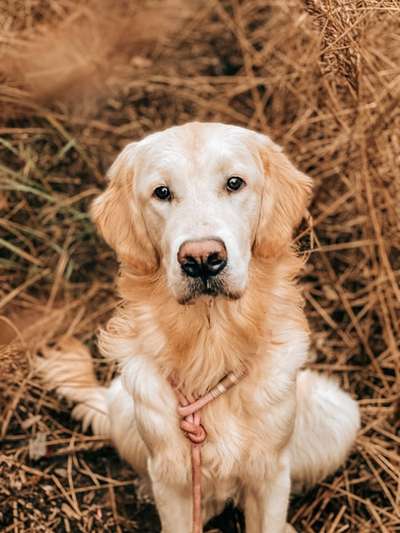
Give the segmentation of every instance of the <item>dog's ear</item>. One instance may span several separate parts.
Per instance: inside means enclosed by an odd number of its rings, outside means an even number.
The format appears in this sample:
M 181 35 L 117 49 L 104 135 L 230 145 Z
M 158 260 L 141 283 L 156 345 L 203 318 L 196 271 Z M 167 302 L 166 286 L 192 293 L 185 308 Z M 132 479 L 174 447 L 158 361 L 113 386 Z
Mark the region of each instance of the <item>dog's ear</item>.
M 131 143 L 124 148 L 110 168 L 108 174 L 109 183 L 106 190 L 91 204 L 91 215 L 104 239 L 116 252 L 119 260 L 122 264 L 130 267 L 138 273 L 148 273 L 154 270 L 157 265 L 156 255 L 147 233 L 142 213 L 140 209 L 134 183 L 135 179 L 135 157 L 136 143 Z
M 266 256 L 273 255 L 289 245 L 291 241 L 294 228 L 299 224 L 305 213 L 311 195 L 312 185 L 312 179 L 300 171 L 292 164 L 279 146 L 274 143 L 267 137 L 263 135 L 258 135 L 259 153 L 264 171 L 264 185 L 262 193 L 262 199 L 260 217 L 255 240 L 254 255 Z

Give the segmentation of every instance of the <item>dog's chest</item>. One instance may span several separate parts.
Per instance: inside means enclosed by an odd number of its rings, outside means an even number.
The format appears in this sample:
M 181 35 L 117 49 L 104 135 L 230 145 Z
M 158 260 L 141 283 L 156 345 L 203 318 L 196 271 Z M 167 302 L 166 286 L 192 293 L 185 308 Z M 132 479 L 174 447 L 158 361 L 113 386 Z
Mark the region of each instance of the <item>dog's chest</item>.
M 224 486 L 231 483 L 236 479 L 242 479 L 246 477 L 265 476 L 266 470 L 270 470 L 275 462 L 276 454 L 292 429 L 289 423 L 284 429 L 278 432 L 275 426 L 277 422 L 281 405 L 286 404 L 286 412 L 290 407 L 283 398 L 281 404 L 268 403 L 263 395 L 258 395 L 249 390 L 247 394 L 243 390 L 238 391 L 232 390 L 227 392 L 225 396 L 219 398 L 204 408 L 201 414 L 201 422 L 207 434 L 207 438 L 202 447 L 202 467 L 205 478 L 216 484 Z M 186 448 L 190 450 L 190 443 L 185 439 Z
M 226 406 L 216 405 L 205 409 L 201 417 L 204 428 L 207 434 L 207 438 L 202 447 L 202 459 L 203 469 L 207 471 L 210 477 L 225 478 L 232 475 L 239 474 L 238 470 L 245 450 L 246 434 L 248 429 L 239 416 Z
M 212 488 L 211 492 L 219 491 L 230 492 L 232 484 L 256 477 L 264 477 L 276 462 L 278 452 L 285 444 L 292 429 L 290 412 L 294 414 L 293 394 L 288 389 L 286 373 L 275 372 L 272 379 L 267 371 L 249 376 L 201 409 L 201 422 L 207 434 L 206 440 L 202 446 L 202 473 L 206 485 Z M 187 484 L 191 479 L 190 450 L 191 444 L 180 428 L 177 398 L 170 384 L 155 372 L 149 372 L 148 363 L 139 368 L 136 361 L 135 370 L 135 380 L 131 393 L 134 400 L 136 420 L 139 432 L 151 454 L 155 469 L 164 480 L 168 478 L 174 483 Z M 126 379 L 126 385 L 131 384 Z

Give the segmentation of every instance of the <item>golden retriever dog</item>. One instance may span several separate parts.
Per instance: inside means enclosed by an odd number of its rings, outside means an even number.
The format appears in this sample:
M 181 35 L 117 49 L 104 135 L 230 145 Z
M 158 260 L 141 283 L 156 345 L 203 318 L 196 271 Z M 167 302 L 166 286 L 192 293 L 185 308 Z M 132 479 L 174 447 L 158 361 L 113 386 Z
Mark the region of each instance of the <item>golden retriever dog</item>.
M 123 302 L 98 338 L 102 354 L 118 363 L 120 374 L 108 388 L 97 384 L 88 352 L 76 341 L 46 352 L 41 369 L 47 383 L 78 404 L 72 413 L 95 433 L 110 437 L 123 458 L 150 483 L 164 533 L 189 533 L 192 522 L 191 469 L 190 444 L 180 429 L 176 395 L 170 380 L 185 394 L 195 399 L 205 394 L 230 372 L 246 372 L 239 383 L 202 409 L 202 422 L 208 437 L 202 447 L 203 521 L 220 511 L 229 497 L 244 510 L 247 533 L 281 533 L 293 530 L 286 520 L 290 492 L 312 485 L 334 471 L 343 463 L 354 441 L 359 425 L 358 404 L 331 379 L 301 368 L 307 360 L 310 339 L 301 294 L 295 281 L 302 264 L 292 248 L 292 232 L 305 213 L 311 190 L 311 179 L 295 168 L 280 148 L 264 135 L 239 127 L 216 123 L 190 123 L 150 135 L 125 147 L 110 169 L 108 187 L 93 203 L 92 216 L 103 236 L 117 254 L 120 265 L 119 289 Z

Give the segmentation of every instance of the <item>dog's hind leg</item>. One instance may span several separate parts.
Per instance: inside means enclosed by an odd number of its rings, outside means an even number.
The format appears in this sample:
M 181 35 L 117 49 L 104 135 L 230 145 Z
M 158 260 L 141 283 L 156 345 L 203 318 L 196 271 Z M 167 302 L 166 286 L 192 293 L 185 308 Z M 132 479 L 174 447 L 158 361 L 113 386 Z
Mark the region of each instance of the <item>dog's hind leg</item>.
M 295 427 L 290 446 L 290 453 L 292 488 L 293 492 L 299 492 L 317 483 L 340 467 L 347 457 L 354 442 L 360 425 L 360 416 L 357 402 L 341 389 L 335 380 L 312 371 L 307 370 L 299 373 L 297 380 L 297 407 Z

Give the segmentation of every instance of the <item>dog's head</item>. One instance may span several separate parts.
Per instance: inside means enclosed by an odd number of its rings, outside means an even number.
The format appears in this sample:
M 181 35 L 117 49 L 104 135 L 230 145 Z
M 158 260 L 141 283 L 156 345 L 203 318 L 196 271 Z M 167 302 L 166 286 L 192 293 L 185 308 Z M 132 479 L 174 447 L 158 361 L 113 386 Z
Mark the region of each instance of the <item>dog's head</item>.
M 311 189 L 311 180 L 292 165 L 280 148 L 264 135 L 239 127 L 214 123 L 190 123 L 150 135 L 140 142 L 129 144 L 116 159 L 109 172 L 110 186 L 93 202 L 92 215 L 106 241 L 115 249 L 120 261 L 138 272 L 148 273 L 159 268 L 164 271 L 170 290 L 180 303 L 187 303 L 204 294 L 235 299 L 240 297 L 246 289 L 249 265 L 252 256 L 271 257 L 290 243 L 292 230 L 304 214 Z

